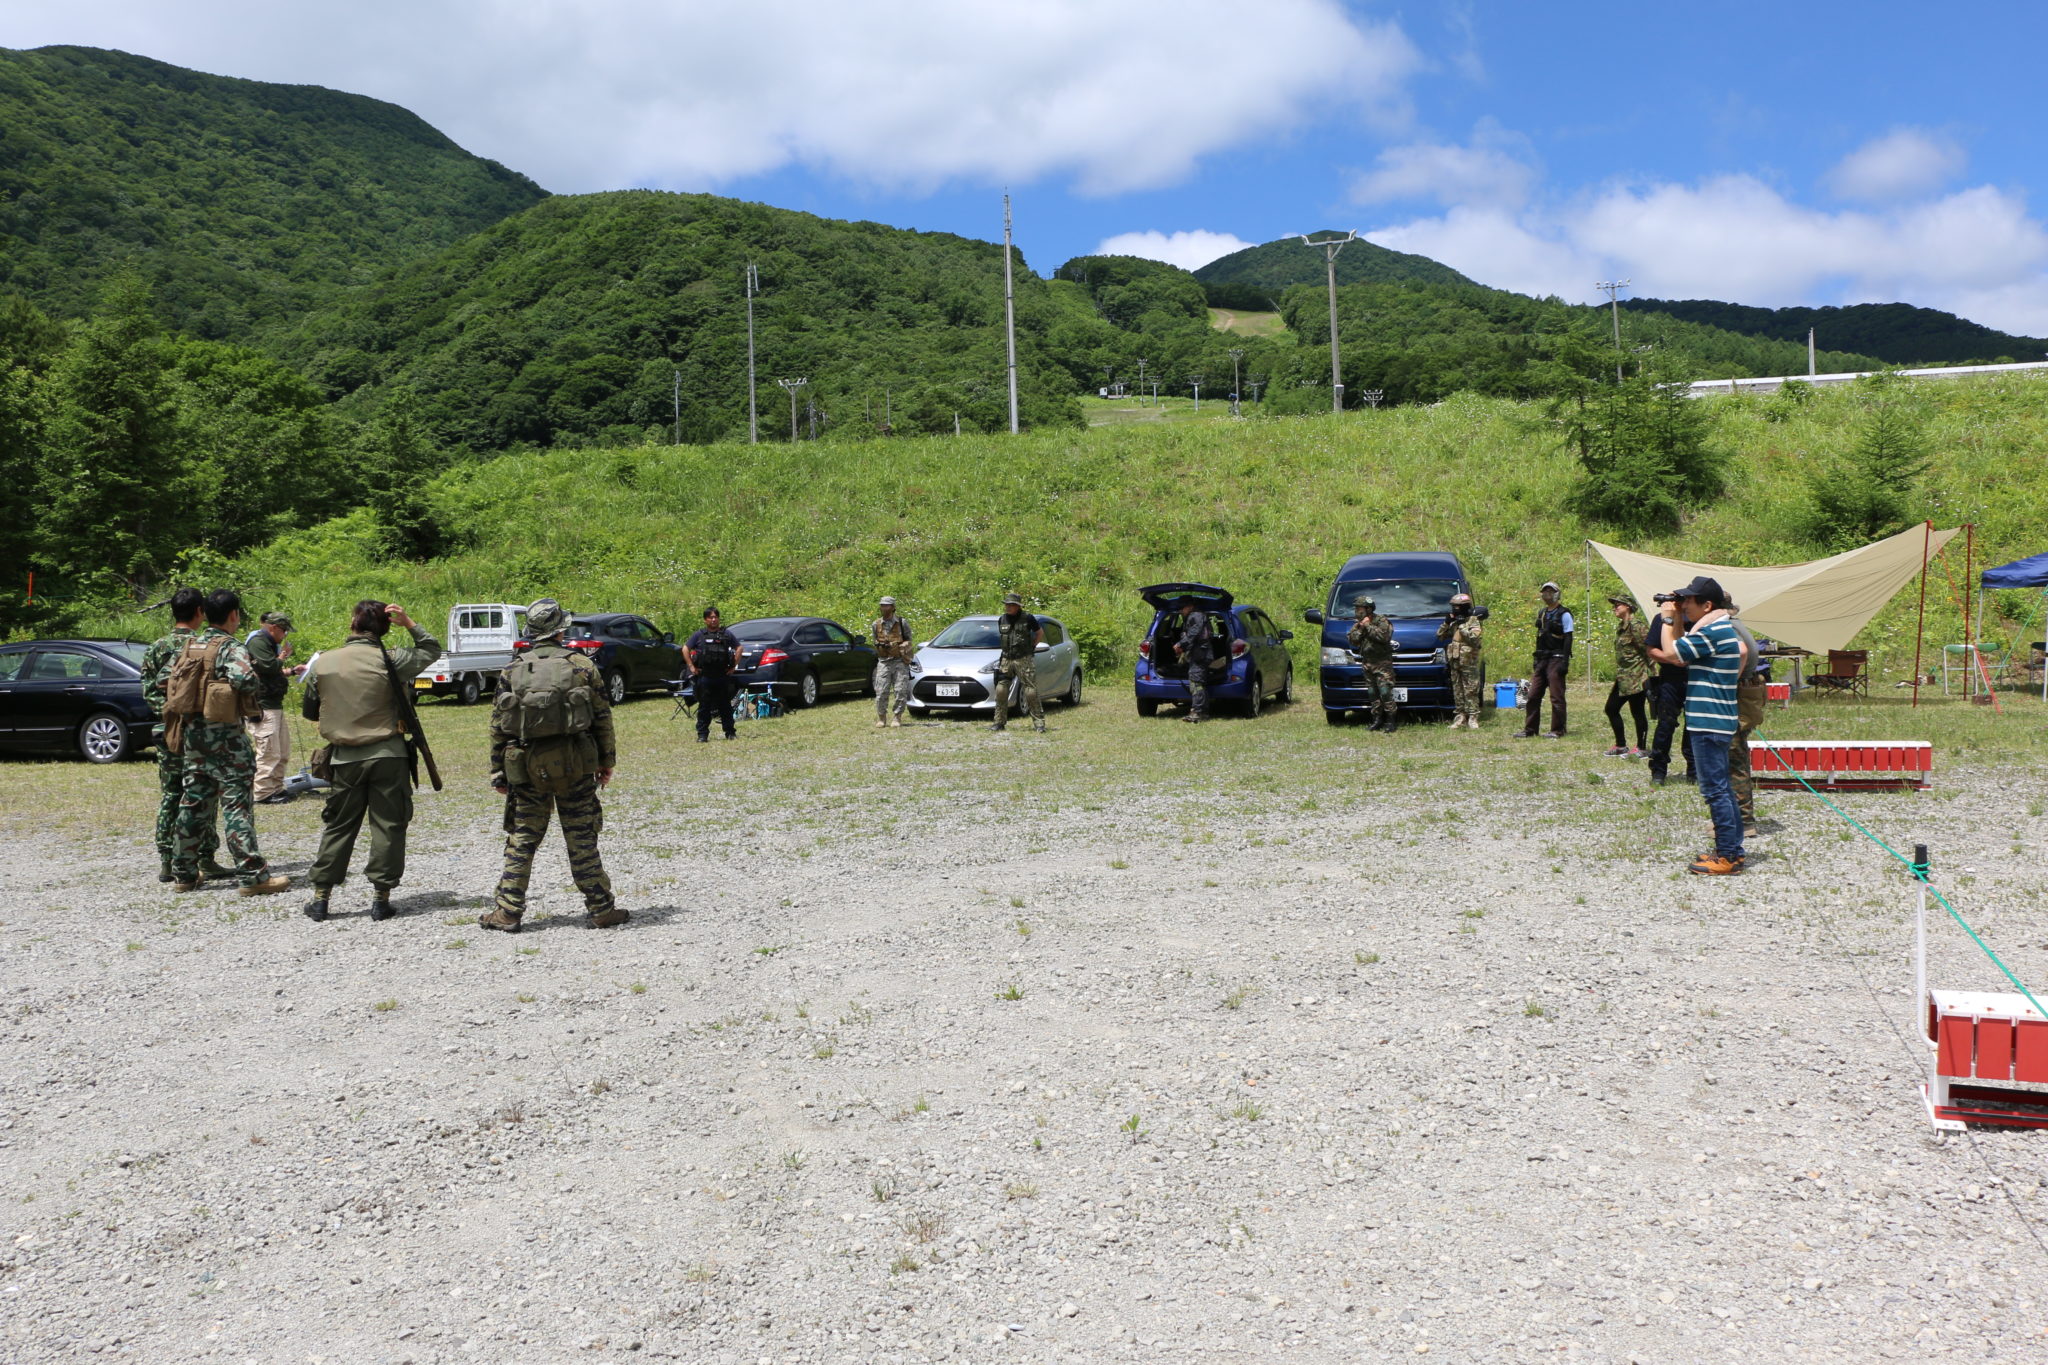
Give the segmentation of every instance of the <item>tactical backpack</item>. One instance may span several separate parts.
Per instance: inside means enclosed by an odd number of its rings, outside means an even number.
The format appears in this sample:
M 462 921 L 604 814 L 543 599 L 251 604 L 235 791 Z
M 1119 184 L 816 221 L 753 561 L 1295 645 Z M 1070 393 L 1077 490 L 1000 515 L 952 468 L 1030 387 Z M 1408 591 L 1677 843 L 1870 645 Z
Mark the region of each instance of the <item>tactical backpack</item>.
M 238 691 L 229 680 L 215 676 L 218 658 L 228 638 L 216 638 L 201 643 L 197 638 L 184 643 L 167 676 L 164 712 L 167 749 L 174 754 L 182 752 L 184 726 L 196 721 L 218 724 L 233 724 L 248 716 L 260 715 L 260 702 Z
M 567 654 L 527 655 L 516 660 L 503 674 L 504 684 L 493 705 L 504 713 L 502 729 L 511 737 L 503 752 L 504 776 L 514 786 L 527 786 L 552 795 L 564 795 L 597 771 L 599 756 L 595 739 L 589 734 L 596 715 L 596 690 L 587 674 L 577 668 L 574 657 Z

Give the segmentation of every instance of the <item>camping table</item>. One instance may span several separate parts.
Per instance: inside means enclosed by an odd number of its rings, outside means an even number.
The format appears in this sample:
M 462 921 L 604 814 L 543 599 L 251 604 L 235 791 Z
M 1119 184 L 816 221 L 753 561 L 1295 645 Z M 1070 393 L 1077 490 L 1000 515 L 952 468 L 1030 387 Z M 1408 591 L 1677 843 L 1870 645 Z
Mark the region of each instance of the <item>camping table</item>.
M 1760 652 L 1760 657 L 1769 660 L 1785 659 L 1791 662 L 1793 673 L 1792 690 L 1795 694 L 1805 688 L 1801 668 L 1801 660 L 1812 656 L 1812 652 L 1795 646 L 1779 646 L 1770 650 Z

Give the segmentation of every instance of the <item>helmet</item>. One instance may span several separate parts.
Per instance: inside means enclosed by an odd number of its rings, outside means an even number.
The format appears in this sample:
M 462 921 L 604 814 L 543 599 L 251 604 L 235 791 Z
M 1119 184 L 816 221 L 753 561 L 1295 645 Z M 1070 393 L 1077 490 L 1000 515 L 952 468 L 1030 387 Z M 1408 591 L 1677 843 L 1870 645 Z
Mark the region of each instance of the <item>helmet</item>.
M 1362 612 L 1372 612 L 1376 610 L 1376 602 L 1371 596 L 1361 596 L 1355 600 L 1355 609 Z
M 531 603 L 527 610 L 526 630 L 530 639 L 541 639 L 560 633 L 567 625 L 567 616 L 559 602 L 551 598 L 544 598 Z
M 1452 596 L 1449 603 L 1454 606 L 1469 606 L 1472 602 L 1471 595 L 1461 592 Z

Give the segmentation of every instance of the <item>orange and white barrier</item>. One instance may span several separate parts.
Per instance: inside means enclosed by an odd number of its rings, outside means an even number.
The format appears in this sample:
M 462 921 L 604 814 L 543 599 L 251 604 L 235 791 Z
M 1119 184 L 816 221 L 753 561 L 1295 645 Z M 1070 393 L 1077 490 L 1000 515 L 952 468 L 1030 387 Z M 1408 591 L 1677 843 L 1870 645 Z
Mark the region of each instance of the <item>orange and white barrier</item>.
M 1869 788 L 1924 787 L 1932 767 L 1932 745 L 1925 741 L 1889 740 L 1749 740 L 1753 780 L 1759 785 L 1774 787 L 1797 787 L 1801 778 L 1816 787 Z

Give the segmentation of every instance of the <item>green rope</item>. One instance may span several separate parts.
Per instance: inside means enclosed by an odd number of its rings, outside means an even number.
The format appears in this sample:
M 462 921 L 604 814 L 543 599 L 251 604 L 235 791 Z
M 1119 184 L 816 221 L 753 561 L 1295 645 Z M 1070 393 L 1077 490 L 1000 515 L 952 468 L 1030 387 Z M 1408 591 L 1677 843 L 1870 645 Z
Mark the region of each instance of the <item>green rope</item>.
M 1899 852 L 1815 788 L 1786 762 L 1767 738 L 1753 732 L 1753 737 L 1778 759 L 1783 770 L 1839 817 L 1905 867 L 1916 881 L 1923 885 L 1957 924 L 2044 1019 L 2048 1019 L 2048 1011 L 1982 938 L 1962 917 L 1939 890 L 1931 884 L 1929 865 L 1915 862 Z

